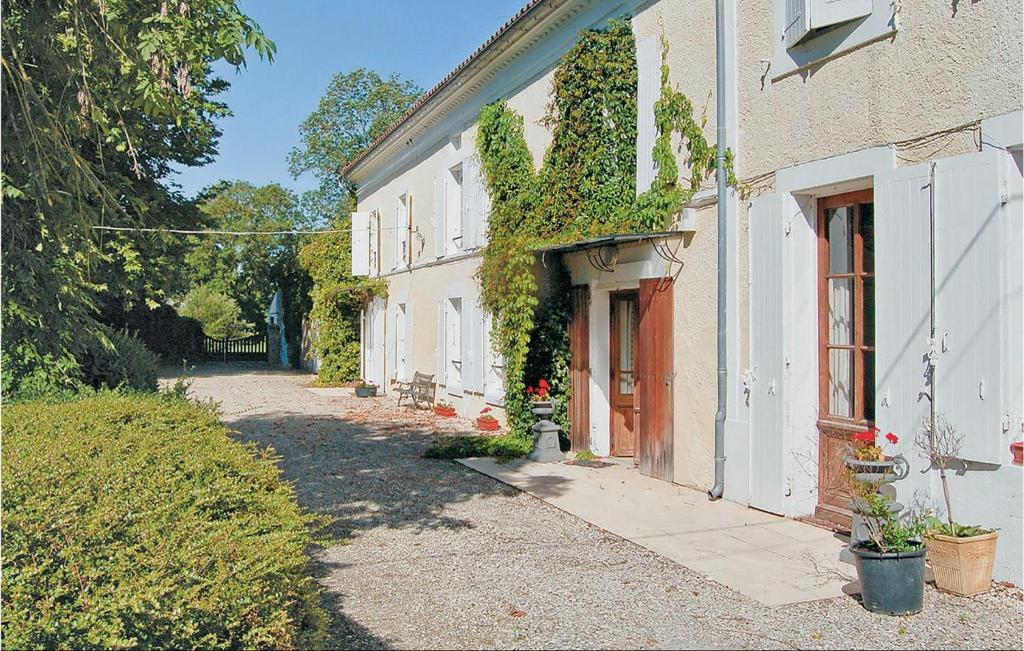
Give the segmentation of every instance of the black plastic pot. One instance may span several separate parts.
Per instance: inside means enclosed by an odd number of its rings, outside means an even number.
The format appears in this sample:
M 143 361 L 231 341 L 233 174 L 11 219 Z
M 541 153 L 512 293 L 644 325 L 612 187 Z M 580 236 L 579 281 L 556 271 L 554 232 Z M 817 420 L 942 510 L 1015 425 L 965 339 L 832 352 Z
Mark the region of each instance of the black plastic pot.
M 355 395 L 358 397 L 372 397 L 376 396 L 377 388 L 376 386 L 355 386 Z
M 920 612 L 923 606 L 925 556 L 927 548 L 923 545 L 915 551 L 882 553 L 870 550 L 862 544 L 851 546 L 861 590 L 862 602 L 867 611 L 881 614 L 894 615 L 914 614 Z

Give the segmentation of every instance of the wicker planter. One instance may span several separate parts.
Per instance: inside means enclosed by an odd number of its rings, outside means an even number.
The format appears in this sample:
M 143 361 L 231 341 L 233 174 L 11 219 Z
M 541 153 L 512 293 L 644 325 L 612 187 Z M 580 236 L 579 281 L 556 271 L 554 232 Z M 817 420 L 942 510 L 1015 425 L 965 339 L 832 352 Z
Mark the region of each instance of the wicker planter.
M 497 419 L 492 418 L 486 419 L 479 417 L 476 420 L 476 428 L 483 431 L 497 431 L 499 428 L 499 423 Z
M 455 408 L 452 406 L 446 406 L 434 405 L 434 413 L 439 416 L 444 417 L 454 417 L 456 414 Z
M 377 393 L 377 386 L 355 386 L 355 395 L 362 398 L 371 397 L 375 397 Z
M 991 589 L 993 565 L 998 535 L 996 531 L 983 535 L 961 538 L 938 534 L 928 534 L 925 538 L 928 548 L 927 556 L 933 570 L 936 587 L 941 590 L 962 596 L 973 596 L 987 592 Z

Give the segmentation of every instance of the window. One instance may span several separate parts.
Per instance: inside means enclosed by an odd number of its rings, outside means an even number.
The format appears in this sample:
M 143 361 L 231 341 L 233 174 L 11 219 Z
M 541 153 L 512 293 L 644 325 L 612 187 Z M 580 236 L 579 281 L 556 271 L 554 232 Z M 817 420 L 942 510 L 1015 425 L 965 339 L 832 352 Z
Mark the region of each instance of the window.
M 874 234 L 872 192 L 868 190 L 820 199 L 818 205 L 819 273 L 819 318 L 820 410 L 824 420 L 854 421 L 860 423 L 873 421 L 875 396 L 874 335 Z
M 503 404 L 505 374 L 504 361 L 500 351 L 494 349 L 491 340 L 493 323 L 491 314 L 485 312 L 484 321 L 484 363 L 485 367 L 484 390 L 485 400 L 493 404 Z
M 447 170 L 445 177 L 445 203 L 444 207 L 445 249 L 445 254 L 454 254 L 462 249 L 463 173 L 463 165 L 460 163 Z
M 393 262 L 393 269 L 408 268 L 411 262 L 410 250 L 411 212 L 410 207 L 411 199 L 407 192 L 396 198 L 396 204 L 393 237 L 394 247 Z
M 445 318 L 445 357 L 447 361 L 445 369 L 445 382 L 449 393 L 461 394 L 463 382 L 462 377 L 463 368 L 462 353 L 463 327 L 462 312 L 462 298 L 451 298 L 446 301 Z

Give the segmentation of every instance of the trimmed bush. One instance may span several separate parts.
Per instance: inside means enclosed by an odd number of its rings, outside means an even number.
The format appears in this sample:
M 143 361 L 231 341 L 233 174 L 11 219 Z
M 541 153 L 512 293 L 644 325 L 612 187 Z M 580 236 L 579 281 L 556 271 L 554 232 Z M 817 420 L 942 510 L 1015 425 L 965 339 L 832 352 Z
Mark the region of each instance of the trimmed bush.
M 496 457 L 504 459 L 521 457 L 529 454 L 532 449 L 533 443 L 531 439 L 509 433 L 501 436 L 462 435 L 442 438 L 424 451 L 423 456 L 427 458 L 446 459 L 453 459 L 475 457 Z
M 145 305 L 136 305 L 129 312 L 112 308 L 103 314 L 103 320 L 117 330 L 125 330 L 136 335 L 144 344 L 164 362 L 177 365 L 183 361 L 196 362 L 203 360 L 204 335 L 202 325 L 198 320 L 179 315 L 175 309 L 169 305 L 161 305 L 152 309 Z
M 212 412 L 166 395 L 126 396 L 108 392 L 65 404 L 28 403 L 6 407 L 2 414 L 3 519 L 2 638 L 10 648 L 153 647 L 301 648 L 323 644 L 326 623 L 317 585 L 309 575 L 306 549 L 313 541 L 314 516 L 303 514 L 268 453 L 234 442 Z

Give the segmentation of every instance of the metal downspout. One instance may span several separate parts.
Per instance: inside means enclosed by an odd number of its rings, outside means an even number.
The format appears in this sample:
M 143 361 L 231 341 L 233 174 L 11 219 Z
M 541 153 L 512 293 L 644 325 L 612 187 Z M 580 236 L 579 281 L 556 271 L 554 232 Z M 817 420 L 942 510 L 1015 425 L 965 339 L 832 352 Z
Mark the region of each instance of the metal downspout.
M 725 16 L 724 0 L 716 0 L 716 127 L 717 135 L 716 158 L 717 196 L 717 404 L 714 435 L 715 459 L 715 485 L 707 492 L 710 500 L 720 499 L 724 492 L 725 435 L 724 430 L 726 415 L 727 386 L 726 329 L 727 219 L 726 195 L 727 189 L 725 165 L 726 139 L 725 56 Z

